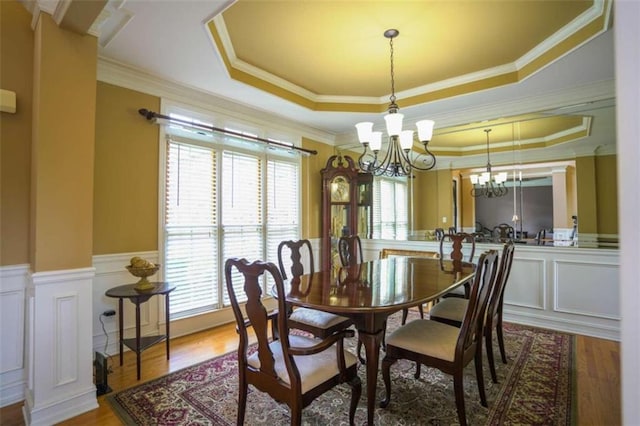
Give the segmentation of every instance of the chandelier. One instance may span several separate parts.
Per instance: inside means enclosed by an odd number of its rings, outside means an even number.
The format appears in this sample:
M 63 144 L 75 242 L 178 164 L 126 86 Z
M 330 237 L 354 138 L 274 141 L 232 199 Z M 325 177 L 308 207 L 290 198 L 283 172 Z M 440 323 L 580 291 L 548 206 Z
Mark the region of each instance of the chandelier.
M 424 152 L 416 153 L 412 150 L 414 139 L 414 130 L 402 130 L 403 114 L 399 113 L 399 108 L 396 103 L 394 73 L 394 61 L 393 39 L 399 35 L 399 31 L 395 29 L 389 29 L 384 32 L 384 36 L 389 39 L 390 47 L 391 93 L 388 113 L 384 116 L 389 142 L 383 157 L 380 153 L 382 146 L 382 132 L 373 131 L 374 122 L 363 122 L 356 124 L 358 137 L 363 146 L 363 152 L 358 161 L 360 169 L 364 172 L 376 175 L 395 176 L 410 176 L 413 169 L 424 171 L 432 169 L 436 163 L 436 158 L 429 150 L 427 145 L 432 136 L 434 124 L 433 120 L 421 120 L 416 123 L 419 141 L 423 144 Z
M 481 197 L 483 196 L 488 198 L 501 197 L 507 194 L 508 190 L 505 185 L 507 178 L 507 172 L 502 172 L 494 175 L 491 170 L 489 143 L 489 134 L 492 129 L 485 129 L 487 144 L 487 162 L 486 171 L 480 174 L 474 174 L 470 175 L 470 180 L 473 186 L 471 193 L 474 197 Z

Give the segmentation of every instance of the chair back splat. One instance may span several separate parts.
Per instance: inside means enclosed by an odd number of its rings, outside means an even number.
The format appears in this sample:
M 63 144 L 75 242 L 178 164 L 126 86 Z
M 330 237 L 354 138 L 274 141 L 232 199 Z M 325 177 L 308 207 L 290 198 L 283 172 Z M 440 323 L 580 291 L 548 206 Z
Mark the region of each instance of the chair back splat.
M 237 425 L 243 425 L 249 384 L 280 402 L 286 403 L 291 408 L 291 425 L 300 425 L 302 420 L 302 409 L 308 405 L 317 397 L 338 384 L 346 382 L 351 386 L 352 394 L 349 415 L 350 424 L 354 423 L 355 412 L 361 393 L 361 383 L 357 373 L 357 358 L 344 349 L 343 338 L 354 336 L 353 330 L 340 331 L 321 341 L 310 337 L 290 334 L 287 315 L 278 315 L 277 312 L 286 312 L 285 291 L 281 274 L 275 264 L 258 261 L 250 263 L 245 259 L 232 258 L 225 261 L 225 273 L 226 285 L 240 338 L 238 349 L 239 388 Z M 263 282 L 266 274 L 274 280 L 279 311 L 270 314 L 263 303 Z M 269 339 L 268 321 L 277 321 L 279 339 Z M 257 351 L 253 351 L 248 338 L 248 327 L 253 327 L 257 340 Z M 245 300 L 246 319 L 240 306 L 240 299 Z M 244 293 L 242 299 L 236 294 L 241 288 Z M 243 281 L 240 285 L 233 281 Z
M 452 267 L 454 272 L 461 272 L 464 264 L 473 262 L 473 258 L 475 253 L 475 238 L 472 234 L 464 233 L 458 233 L 454 234 L 445 234 L 440 241 L 439 248 L 440 266 L 444 269 L 446 260 L 451 260 Z M 470 288 L 470 283 L 464 283 L 463 292 L 453 291 L 444 297 L 458 297 L 469 298 Z M 468 246 L 468 256 L 465 257 L 462 249 Z
M 287 280 L 287 268 L 290 274 L 291 292 L 300 295 L 306 295 L 311 291 L 312 279 L 308 279 L 308 287 L 300 289 L 300 276 L 304 274 L 314 274 L 314 258 L 311 244 L 309 240 L 303 239 L 296 241 L 282 241 L 279 245 L 277 251 L 279 267 L 283 279 Z M 301 307 L 294 310 L 288 307 L 287 313 L 289 317 L 289 327 L 307 331 L 315 336 L 323 339 L 340 330 L 350 327 L 353 322 L 349 318 L 330 313 L 319 311 L 314 309 Z M 308 265 L 305 270 L 304 264 Z
M 290 263 L 289 270 L 291 277 L 298 277 L 306 273 L 309 274 L 314 274 L 314 260 L 312 247 L 310 241 L 306 239 L 302 239 L 297 241 L 290 240 L 281 242 L 277 249 L 279 268 L 283 279 L 286 280 L 288 276 L 285 263 Z M 285 252 L 287 248 L 289 252 L 289 262 L 286 261 Z M 305 268 L 302 260 L 304 255 L 306 255 L 307 267 Z
M 489 298 L 496 283 L 498 264 L 498 255 L 496 250 L 491 250 L 483 254 L 479 260 L 476 272 L 476 277 L 473 283 L 467 309 L 462 324 L 460 334 L 465 337 L 462 342 L 459 340 L 458 345 L 462 344 L 465 352 L 472 347 L 481 346 L 481 336 L 483 336 L 484 319 Z
M 342 266 L 349 266 L 363 262 L 363 256 L 361 240 L 358 235 L 352 235 L 348 236 L 341 236 L 338 242 L 338 250 Z

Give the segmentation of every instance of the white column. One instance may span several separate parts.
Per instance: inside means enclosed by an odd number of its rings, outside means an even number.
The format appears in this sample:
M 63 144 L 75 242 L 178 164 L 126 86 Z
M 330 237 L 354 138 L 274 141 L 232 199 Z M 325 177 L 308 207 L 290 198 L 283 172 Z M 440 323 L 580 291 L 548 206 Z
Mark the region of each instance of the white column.
M 640 356 L 640 287 L 638 285 L 638 259 L 640 259 L 640 222 L 637 215 L 640 210 L 640 194 L 637 188 L 640 181 L 640 146 L 638 142 L 640 138 L 640 99 L 638 95 L 640 91 L 640 24 L 640 2 L 633 0 L 618 0 L 614 2 L 615 18 L 614 33 L 615 39 L 617 110 L 618 186 L 620 242 L 621 252 L 621 288 L 622 326 L 622 423 L 628 425 L 637 424 L 640 414 L 640 369 L 637 364 Z

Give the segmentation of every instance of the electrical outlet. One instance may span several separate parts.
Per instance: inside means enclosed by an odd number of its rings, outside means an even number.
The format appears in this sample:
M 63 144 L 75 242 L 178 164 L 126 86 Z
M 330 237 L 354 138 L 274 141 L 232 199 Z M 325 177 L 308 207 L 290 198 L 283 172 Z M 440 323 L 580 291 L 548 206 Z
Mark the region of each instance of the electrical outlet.
M 116 314 L 115 310 L 105 310 L 102 315 L 107 317 L 114 316 Z

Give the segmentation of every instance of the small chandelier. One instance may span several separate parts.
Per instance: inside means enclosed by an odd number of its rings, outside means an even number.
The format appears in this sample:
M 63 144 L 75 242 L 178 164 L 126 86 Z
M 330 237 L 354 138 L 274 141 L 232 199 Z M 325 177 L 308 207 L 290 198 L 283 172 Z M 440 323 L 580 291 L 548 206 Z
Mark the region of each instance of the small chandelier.
M 474 197 L 479 197 L 483 196 L 489 198 L 501 197 L 507 194 L 508 190 L 505 185 L 507 178 L 507 172 L 502 172 L 494 175 L 491 171 L 489 144 L 489 134 L 492 129 L 485 129 L 487 144 L 487 162 L 486 171 L 480 174 L 474 174 L 470 175 L 470 180 L 473 186 L 471 193 Z
M 363 146 L 363 152 L 358 161 L 360 169 L 364 172 L 376 175 L 397 176 L 411 176 L 412 169 L 424 171 L 432 169 L 436 163 L 436 158 L 429 150 L 427 145 L 432 136 L 434 124 L 433 120 L 422 120 L 417 122 L 418 138 L 425 148 L 423 153 L 415 154 L 412 150 L 414 139 L 414 130 L 402 130 L 403 114 L 400 114 L 395 95 L 393 39 L 399 35 L 399 31 L 395 29 L 389 29 L 384 32 L 384 36 L 390 40 L 391 88 L 390 102 L 387 115 L 384 116 L 389 142 L 384 158 L 380 159 L 379 156 L 382 145 L 382 132 L 373 132 L 373 122 L 363 122 L 356 124 L 359 141 Z

